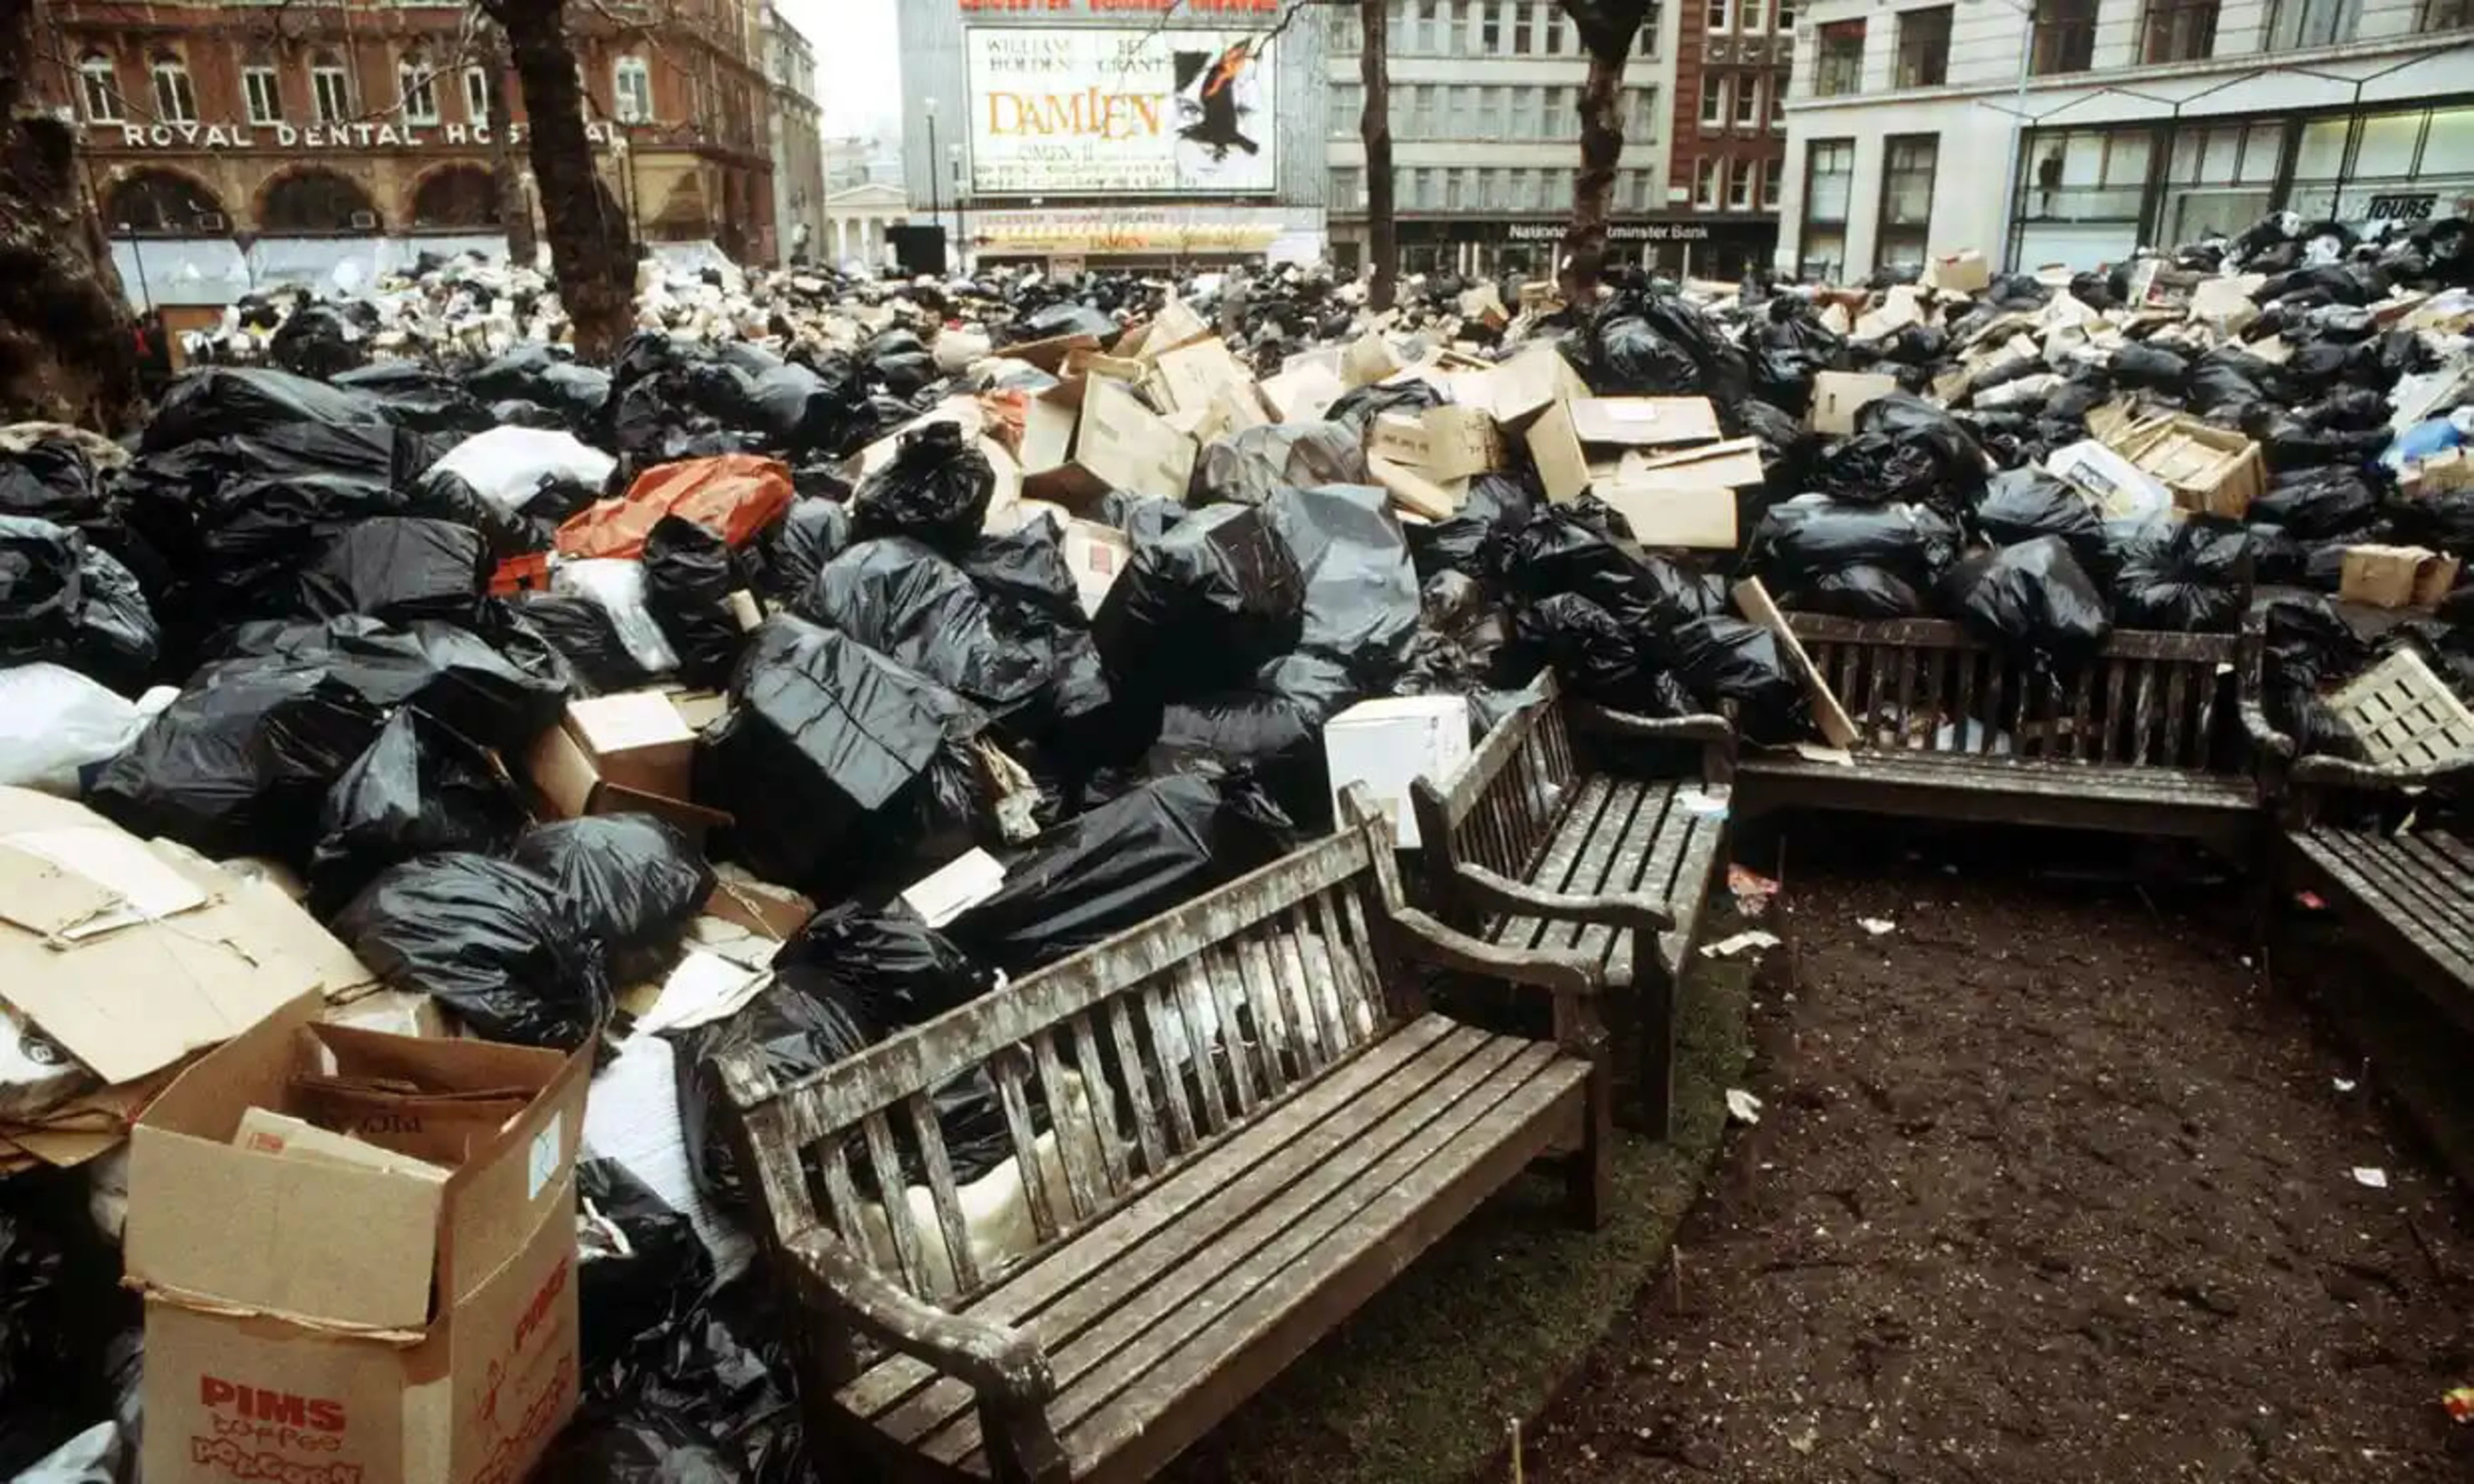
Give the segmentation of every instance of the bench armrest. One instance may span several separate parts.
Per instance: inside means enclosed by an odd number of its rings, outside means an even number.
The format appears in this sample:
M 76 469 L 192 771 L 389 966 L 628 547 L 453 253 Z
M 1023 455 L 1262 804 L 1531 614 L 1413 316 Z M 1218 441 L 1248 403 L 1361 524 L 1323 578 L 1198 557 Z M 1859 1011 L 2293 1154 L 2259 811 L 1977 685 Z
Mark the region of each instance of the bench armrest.
M 1674 919 L 1662 904 L 1638 895 L 1623 894 L 1585 897 L 1548 891 L 1508 878 L 1487 868 L 1461 861 L 1453 866 L 1453 890 L 1460 900 L 1490 911 L 1586 923 L 1601 923 L 1656 933 L 1673 929 Z
M 2268 719 L 2263 706 L 2256 698 L 2244 698 L 2238 704 L 2238 715 L 2244 734 L 2251 746 L 2265 755 L 2280 762 L 2291 762 L 2294 757 L 2296 750 L 2293 740 L 2275 729 Z
M 2453 792 L 2474 782 L 2474 759 L 2462 758 L 2413 765 L 2378 765 L 2322 754 L 2311 754 L 2292 763 L 2290 776 L 2294 784 L 2392 791 L 2415 787 Z
M 1603 987 L 1603 971 L 1595 962 L 1574 951 L 1562 949 L 1508 949 L 1490 945 L 1449 927 L 1420 910 L 1403 907 L 1393 910 L 1389 920 L 1400 932 L 1399 946 L 1406 955 L 1437 967 L 1528 985 L 1564 994 L 1595 995 Z
M 819 1227 L 787 1243 L 784 1249 L 802 1299 L 901 1352 L 970 1384 L 980 1395 L 1016 1405 L 1039 1406 L 1055 1395 L 1056 1384 L 1049 1359 L 1030 1333 L 950 1314 L 924 1303 L 860 1260 L 838 1237 Z
M 1575 727 L 1631 742 L 1695 742 L 1703 747 L 1705 781 L 1730 784 L 1734 777 L 1738 738 L 1734 725 L 1725 716 L 1708 713 L 1677 718 L 1651 718 L 1575 701 L 1567 702 Z

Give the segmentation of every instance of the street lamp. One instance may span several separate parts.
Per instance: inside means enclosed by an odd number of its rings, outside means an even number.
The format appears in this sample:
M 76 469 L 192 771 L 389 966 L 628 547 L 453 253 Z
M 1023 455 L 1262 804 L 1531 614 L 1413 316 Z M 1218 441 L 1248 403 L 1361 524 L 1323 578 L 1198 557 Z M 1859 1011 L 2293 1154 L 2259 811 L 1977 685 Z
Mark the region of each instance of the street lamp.
M 929 166 L 928 177 L 931 193 L 931 222 L 941 228 L 941 203 L 938 184 L 936 129 L 937 102 L 933 96 L 925 100 L 929 151 Z
M 2012 260 L 2025 234 L 2018 230 L 2023 206 L 2025 179 L 2023 159 L 2026 117 L 2025 95 L 2036 38 L 2034 4 L 2019 0 L 1998 0 L 2026 21 L 2014 90 L 2013 122 L 2003 193 L 2002 250 L 2001 260 L 2004 270 L 2018 267 Z
M 958 142 L 947 146 L 956 205 L 956 263 L 958 271 L 967 273 L 969 269 L 966 207 L 964 200 L 963 155 L 962 146 Z

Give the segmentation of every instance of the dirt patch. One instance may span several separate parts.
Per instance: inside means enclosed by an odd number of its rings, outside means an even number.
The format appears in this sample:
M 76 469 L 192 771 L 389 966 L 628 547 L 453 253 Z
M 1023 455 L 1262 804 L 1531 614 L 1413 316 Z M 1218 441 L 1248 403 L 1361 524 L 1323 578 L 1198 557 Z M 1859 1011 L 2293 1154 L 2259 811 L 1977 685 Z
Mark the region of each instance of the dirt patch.
M 1772 951 L 1755 990 L 1760 1126 L 1738 1133 L 1665 1273 L 1531 1436 L 1528 1476 L 1557 1484 L 1601 1480 L 1867 1481 L 2422 1480 L 2474 1478 L 2474 1427 L 2452 1426 L 2438 1403 L 2446 1388 L 2474 1383 L 2474 1249 L 2462 1195 L 2414 1150 L 2402 1149 L 2343 1055 L 2316 1041 L 2296 998 L 2269 991 L 2245 956 L 2236 887 L 2051 881 L 1980 860 L 1960 868 L 1912 857 L 1893 867 L 1807 866 L 1770 917 L 1788 945 Z M 2384 1190 L 2358 1182 L 2356 1166 L 2384 1172 Z

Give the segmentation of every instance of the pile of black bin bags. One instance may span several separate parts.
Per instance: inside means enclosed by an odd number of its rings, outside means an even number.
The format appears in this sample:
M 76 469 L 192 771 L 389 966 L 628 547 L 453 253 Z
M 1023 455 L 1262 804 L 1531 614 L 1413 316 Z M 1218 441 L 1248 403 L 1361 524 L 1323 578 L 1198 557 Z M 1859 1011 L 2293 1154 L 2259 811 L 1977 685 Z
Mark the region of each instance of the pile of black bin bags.
M 371 360 L 366 305 L 251 302 L 274 365 L 209 365 L 179 376 L 126 443 L 36 427 L 0 437 L 0 696 L 15 712 L 0 780 L 73 793 L 130 830 L 276 869 L 388 985 L 435 996 L 471 1034 L 558 1048 L 618 1041 L 618 990 L 666 973 L 726 862 L 812 897 L 820 911 L 778 949 L 766 987 L 721 1020 L 668 1034 L 695 1191 L 723 1223 L 751 1214 L 724 1125 L 716 1059 L 756 1054 L 785 1077 L 820 1069 L 1230 879 L 1334 825 L 1321 731 L 1345 707 L 1386 694 L 1462 694 L 1483 730 L 1548 665 L 1585 698 L 1651 717 L 1724 711 L 1757 743 L 1807 736 L 1807 705 L 1774 638 L 1730 602 L 1733 582 L 1758 576 L 1784 608 L 1858 617 L 1950 616 L 2056 675 L 2086 662 L 2114 628 L 2267 631 L 2270 717 L 2315 751 L 2348 747 L 2320 694 L 2398 642 L 2420 646 L 2456 684 L 2474 677 L 2463 595 L 2369 643 L 2327 605 L 2344 545 L 2393 539 L 2474 557 L 2474 488 L 2408 498 L 2398 469 L 2464 441 L 2462 397 L 2390 427 L 2398 395 L 2466 363 L 2465 333 L 2394 328 L 2367 308 L 2395 290 L 2462 295 L 2474 274 L 2462 222 L 2376 239 L 2292 219 L 2061 284 L 2012 274 L 1870 339 L 1826 323 L 1824 297 L 1754 279 L 1715 308 L 1657 281 L 1619 279 L 1597 304 L 1462 321 L 1452 278 L 1413 282 L 1393 341 L 1407 355 L 1452 339 L 1497 356 L 1548 337 L 1598 395 L 1706 395 L 1765 473 L 1738 494 L 1739 550 L 1649 552 L 1608 504 L 1548 501 L 1519 442 L 1447 519 L 1403 521 L 1370 480 L 1374 421 L 1443 398 L 1423 380 L 1359 387 L 1317 421 L 1241 432 L 1205 447 L 1182 501 L 1114 491 L 1079 512 L 1125 534 L 1130 557 L 1089 612 L 1051 520 L 993 520 L 997 477 L 974 438 L 928 414 L 959 393 L 1004 402 L 1055 382 L 1006 349 L 1068 333 L 1111 337 L 1159 309 L 1164 285 L 1106 275 L 872 286 L 819 274 L 773 308 L 775 349 L 640 332 L 606 368 L 537 343 L 490 359 Z M 613 1162 L 591 1160 L 580 1180 L 586 1403 L 546 1477 L 791 1482 L 812 1477 L 762 1270 L 723 1277 L 691 1223 Z M 0 1186 L 0 1475 L 127 1478 L 136 1432 L 137 1318 L 72 1177 Z M 550 819 L 522 761 L 570 700 L 670 681 L 721 690 L 728 704 L 695 747 L 694 801 L 736 821 L 702 843 L 649 815 Z M 2045 465 L 2125 392 L 2258 440 L 2268 480 L 2245 520 L 2110 521 Z M 2244 268 L 2266 274 L 2252 305 L 2292 352 L 2277 362 L 2143 317 L 2111 345 L 1952 381 L 1960 346 L 1999 317 L 2101 314 L 2157 275 Z M 551 551 L 561 523 L 652 471 L 735 454 L 772 460 L 792 493 L 750 529 L 671 514 L 619 555 L 552 564 L 549 586 L 495 580 Z M 1365 332 L 1356 297 L 1322 274 L 1292 271 L 1179 286 L 1256 373 Z M 1005 1122 L 983 1079 L 961 1078 L 934 1097 L 960 1180 L 1006 1159 Z M 977 847 L 1005 864 L 1003 890 L 934 930 L 898 899 L 904 887 Z M 1813 378 L 1828 370 L 1895 377 L 1838 437 L 1807 431 Z M 795 321 L 846 300 L 891 311 L 891 326 L 855 344 L 789 335 Z M 938 357 L 982 336 L 998 358 Z

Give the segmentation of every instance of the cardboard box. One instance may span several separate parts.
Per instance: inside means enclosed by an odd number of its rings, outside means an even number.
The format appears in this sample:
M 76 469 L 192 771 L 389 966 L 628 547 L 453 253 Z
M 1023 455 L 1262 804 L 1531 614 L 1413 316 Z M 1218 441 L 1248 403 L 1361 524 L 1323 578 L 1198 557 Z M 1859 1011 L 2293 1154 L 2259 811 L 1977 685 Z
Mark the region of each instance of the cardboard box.
M 571 702 L 561 726 L 544 730 L 526 754 L 525 771 L 553 815 L 562 818 L 642 811 L 668 821 L 700 844 L 710 831 L 732 823 L 729 814 L 696 805 L 690 800 L 695 732 L 667 693 L 644 691 Z
M 1550 502 L 1561 503 L 1576 500 L 1588 491 L 1592 475 L 1574 424 L 1569 401 L 1558 401 L 1538 418 L 1526 433 L 1526 443 Z
M 236 1477 L 350 1480 L 362 1484 L 519 1484 L 575 1406 L 578 1376 L 573 1180 L 591 1057 L 464 1041 L 416 1041 L 312 1025 L 318 1000 L 305 995 L 202 1060 L 147 1109 L 133 1136 L 125 1255 L 128 1281 L 146 1296 L 144 1475 L 158 1484 L 228 1484 Z M 443 1183 L 404 1172 L 309 1161 L 234 1146 L 231 1139 L 251 1108 L 289 1109 L 293 1079 L 333 1065 L 357 1071 L 371 1056 L 395 1072 L 457 1085 L 488 1080 L 521 1090 L 518 1113 L 476 1144 Z
M 1376 418 L 1370 451 L 1443 483 L 1502 468 L 1506 458 L 1501 432 L 1492 416 L 1482 409 L 1448 404 L 1418 413 L 1388 413 Z
M 762 880 L 733 864 L 725 862 L 716 866 L 716 883 L 703 909 L 704 914 L 727 922 L 758 936 L 785 942 L 799 931 L 818 911 L 813 901 L 796 890 Z
M 1072 462 L 1025 478 L 1022 493 L 1031 498 L 1051 500 L 1070 510 L 1079 510 L 1114 489 L 1183 500 L 1198 447 L 1195 441 L 1144 405 L 1128 385 L 1112 378 L 1094 375 L 1085 380 Z
M 426 1181 L 444 1183 L 451 1173 L 446 1166 L 411 1157 L 348 1135 L 331 1132 L 293 1116 L 255 1106 L 244 1114 L 232 1141 L 236 1148 L 309 1161 L 405 1174 Z
M 0 995 L 16 1015 L 112 1086 L 134 1082 L 241 1033 L 304 993 L 348 993 L 370 981 L 369 971 L 277 886 L 230 874 L 169 842 L 143 842 L 75 802 L 27 790 L 0 787 Z
M 2345 547 L 2341 556 L 2340 600 L 2385 609 L 2434 608 L 2454 588 L 2460 570 L 2459 559 L 2422 547 L 2361 544 Z
M 1951 254 L 1930 256 L 1926 264 L 1920 278 L 1922 286 L 1939 293 L 1971 294 L 1979 292 L 1989 286 L 1991 275 L 1989 264 L 1978 251 L 1967 250 Z
M 1649 447 L 1699 443 L 1720 438 L 1722 430 L 1713 408 L 1706 397 L 1580 397 L 1570 400 L 1569 409 L 1574 433 L 1585 445 Z
M 2046 461 L 2046 469 L 2093 499 L 2107 519 L 2149 520 L 2163 516 L 2173 509 L 2173 494 L 2163 483 L 2104 443 L 2090 438 L 2055 450 Z
M 1689 485 L 1734 490 L 1761 485 L 1765 478 L 1758 440 L 1747 436 L 1685 449 L 1655 451 L 1636 450 L 1625 453 L 1617 463 L 1617 477 L 1629 481 L 1657 474 L 1672 485 Z
M 1370 330 L 1343 348 L 1341 374 L 1345 387 L 1352 389 L 1380 382 L 1402 370 L 1403 364 L 1380 332 Z
M 1132 557 L 1132 541 L 1125 532 L 1101 522 L 1069 516 L 1062 527 L 1061 545 L 1065 560 L 1075 578 L 1079 601 L 1086 616 L 1095 616 L 1106 595 Z
M 1377 453 L 1368 453 L 1370 474 L 1395 504 L 1426 520 L 1443 520 L 1457 514 L 1467 495 L 1468 480 L 1436 481 L 1422 471 L 1396 463 Z
M 1450 694 L 1387 698 L 1358 703 L 1332 719 L 1325 727 L 1323 737 L 1335 812 L 1342 793 L 1351 783 L 1365 783 L 1395 826 L 1396 842 L 1404 849 L 1418 849 L 1420 843 L 1409 784 L 1421 776 L 1442 783 L 1471 755 L 1470 718 L 1467 698 Z
M 1003 863 L 983 850 L 976 848 L 904 890 L 900 898 L 932 928 L 941 928 L 969 909 L 996 895 L 1005 885 L 1007 870 Z
M 1650 471 L 1596 481 L 1595 496 L 1625 516 L 1637 539 L 1643 547 L 1674 547 L 1704 550 L 1734 550 L 1738 538 L 1738 504 L 1733 488 L 1697 482 L 1691 475 Z
M 2175 415 L 2130 427 L 2112 443 L 2114 449 L 2170 490 L 2176 510 L 2240 519 L 2266 487 L 2264 463 L 2257 443 L 2239 431 L 2217 427 L 2187 416 Z
M 1295 357 L 1280 373 L 1260 383 L 1258 391 L 1274 415 L 1283 422 L 1320 420 L 1347 390 L 1336 370 L 1315 361 L 1301 363 Z
M 1824 371 L 1816 375 L 1807 424 L 1814 432 L 1829 435 L 1852 435 L 1855 430 L 1855 413 L 1866 402 L 1897 393 L 1901 387 L 1893 375 Z
M 1207 410 L 1224 392 L 1239 392 L 1249 397 L 1253 395 L 1253 379 L 1221 338 L 1209 337 L 1158 357 L 1153 362 L 1151 381 L 1160 405 L 1171 412 Z M 1256 420 L 1262 420 L 1258 403 Z

